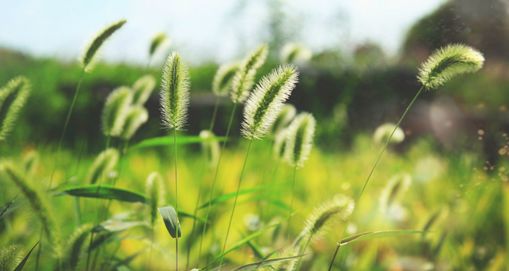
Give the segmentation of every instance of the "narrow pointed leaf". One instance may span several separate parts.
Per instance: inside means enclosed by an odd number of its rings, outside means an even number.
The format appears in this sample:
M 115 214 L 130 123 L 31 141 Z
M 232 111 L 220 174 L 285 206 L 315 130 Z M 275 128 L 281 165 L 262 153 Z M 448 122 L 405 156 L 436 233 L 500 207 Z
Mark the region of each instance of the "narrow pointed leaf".
M 172 238 L 177 238 L 177 234 L 179 239 L 181 236 L 181 232 L 179 220 L 177 214 L 175 210 L 172 206 L 165 206 L 167 207 L 162 207 L 158 209 L 160 214 L 162 217 L 166 227 L 168 231 Z
M 32 252 L 39 243 L 39 240 L 29 251 L 22 260 L 16 267 L 14 270 L 14 271 L 18 271 L 22 270 L 24 266 L 28 260 Z
M 389 231 L 376 231 L 360 233 L 355 235 L 350 236 L 345 238 L 340 241 L 340 245 L 346 245 L 355 241 L 366 240 L 383 237 L 392 237 L 401 235 L 422 234 L 422 231 L 418 230 L 391 230 Z
M 115 200 L 127 202 L 135 202 L 146 203 L 148 202 L 147 198 L 143 195 L 139 193 L 120 188 L 117 188 L 109 186 L 91 185 L 87 185 L 85 186 L 75 187 L 66 189 L 60 192 L 63 194 L 67 194 L 72 196 L 81 197 L 94 198 Z
M 130 149 L 138 149 L 152 147 L 157 147 L 162 146 L 173 145 L 173 136 L 165 136 L 161 137 L 156 137 L 147 139 L 140 142 L 132 147 Z M 224 141 L 227 138 L 223 137 L 217 137 L 209 138 L 205 139 L 199 136 L 176 136 L 176 144 L 179 145 L 194 144 L 198 144 L 210 140 Z

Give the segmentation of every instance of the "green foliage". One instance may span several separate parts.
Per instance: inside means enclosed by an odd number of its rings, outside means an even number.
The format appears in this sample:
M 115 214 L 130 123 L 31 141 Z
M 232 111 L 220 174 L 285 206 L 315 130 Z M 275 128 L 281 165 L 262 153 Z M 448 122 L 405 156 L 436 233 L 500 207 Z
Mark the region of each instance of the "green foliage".
M 180 238 L 182 234 L 181 228 L 180 227 L 180 223 L 177 214 L 175 210 L 172 206 L 167 206 L 159 208 L 158 209 L 160 214 L 167 229 L 169 233 L 172 238 Z
M 143 195 L 126 189 L 117 188 L 109 186 L 101 185 L 88 185 L 82 186 L 69 188 L 62 190 L 60 193 L 78 197 L 92 198 L 114 200 L 133 203 L 135 202 L 144 203 L 148 202 L 147 198 Z

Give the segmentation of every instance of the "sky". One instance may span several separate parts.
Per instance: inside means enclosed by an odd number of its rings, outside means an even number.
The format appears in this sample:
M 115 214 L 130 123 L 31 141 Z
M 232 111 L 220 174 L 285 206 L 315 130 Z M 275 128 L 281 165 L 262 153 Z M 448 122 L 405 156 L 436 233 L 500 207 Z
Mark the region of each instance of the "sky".
M 170 49 L 177 50 L 191 62 L 210 61 L 227 61 L 241 56 L 249 49 L 264 41 L 265 31 L 268 20 L 268 9 L 267 0 L 106 0 L 18 0 L 0 2 L 0 46 L 17 49 L 37 56 L 56 57 L 68 60 L 77 58 L 87 43 L 99 29 L 111 22 L 121 18 L 127 19 L 128 23 L 105 44 L 100 56 L 109 61 L 121 61 L 139 63 L 146 63 L 148 45 L 152 36 L 158 32 L 164 32 L 171 37 Z M 388 54 L 396 54 L 406 31 L 416 20 L 437 8 L 444 0 L 281 0 L 284 4 L 284 12 L 294 26 L 300 30 L 296 40 L 314 50 L 339 46 L 348 50 L 356 44 L 368 41 L 379 43 Z

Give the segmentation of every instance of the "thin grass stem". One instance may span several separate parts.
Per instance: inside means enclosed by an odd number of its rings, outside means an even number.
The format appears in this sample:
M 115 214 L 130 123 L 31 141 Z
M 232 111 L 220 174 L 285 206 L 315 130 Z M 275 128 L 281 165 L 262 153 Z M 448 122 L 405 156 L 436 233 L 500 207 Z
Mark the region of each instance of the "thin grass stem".
M 245 157 L 243 163 L 239 179 L 238 179 L 235 197 L 234 196 L 234 201 L 232 209 L 229 220 L 226 234 L 221 253 L 222 257 L 221 255 L 219 266 L 220 271 L 224 260 L 224 255 L 223 255 L 226 250 L 226 248 L 230 231 L 238 199 L 238 197 L 244 174 L 247 162 L 253 141 L 254 140 L 250 139 L 248 145 L 248 146 Z
M 426 88 L 421 87 L 417 92 L 405 109 L 390 135 L 386 140 L 376 159 L 367 177 L 359 194 L 355 200 L 355 205 L 356 207 L 365 190 L 375 170 L 387 148 L 389 144 L 392 137 L 402 122 L 405 118 L 411 108 L 422 92 Z M 339 251 L 340 242 L 338 242 L 335 249 L 333 256 L 329 264 L 329 271 L 332 270 L 332 267 Z M 344 233 L 347 231 L 345 227 Z
M 200 237 L 199 254 L 200 256 L 202 251 L 203 245 L 203 240 L 205 233 L 207 229 L 209 215 L 210 215 L 212 199 L 213 199 L 215 192 L 217 181 L 219 170 L 223 155 L 226 144 L 229 138 L 230 133 L 237 106 L 237 104 L 234 104 L 230 115 L 226 131 L 225 139 L 221 145 L 220 153 L 219 154 L 217 163 L 214 174 L 214 177 L 212 181 L 210 195 L 204 219 L 205 223 Z

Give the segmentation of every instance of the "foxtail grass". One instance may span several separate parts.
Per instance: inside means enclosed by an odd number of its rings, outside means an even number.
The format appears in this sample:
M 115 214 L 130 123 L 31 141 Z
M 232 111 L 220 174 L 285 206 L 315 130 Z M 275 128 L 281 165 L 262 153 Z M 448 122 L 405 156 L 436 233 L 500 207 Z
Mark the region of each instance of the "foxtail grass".
M 103 109 L 101 121 L 101 125 L 103 133 L 107 138 L 114 137 L 118 137 L 122 132 L 130 106 L 132 102 L 132 95 L 131 90 L 127 87 L 119 87 L 110 93 L 106 101 Z
M 186 121 L 189 99 L 189 79 L 187 67 L 182 62 L 180 56 L 176 53 L 172 53 L 167 59 L 163 69 L 162 82 L 162 87 L 160 93 L 161 113 L 162 123 L 165 128 L 173 130 L 174 164 L 175 194 L 175 210 L 178 215 L 178 180 L 177 153 L 176 134 L 178 130 L 182 130 Z M 177 228 L 175 248 L 176 248 L 176 258 L 175 265 L 177 271 L 179 267 L 178 263 L 180 227 L 177 216 Z
M 156 79 L 151 75 L 145 75 L 136 80 L 132 87 L 132 91 L 133 95 L 132 101 L 133 105 L 137 105 L 142 106 L 146 103 L 154 89 L 155 89 L 156 83 Z
M 30 94 L 31 87 L 28 79 L 20 76 L 12 79 L 2 88 L 0 90 L 0 143 L 6 141 L 7 137 L 12 130 L 16 121 Z
M 417 79 L 420 82 L 421 86 L 409 103 L 395 125 L 393 130 L 386 139 L 373 164 L 364 182 L 361 190 L 355 200 L 356 204 L 360 200 L 374 172 L 397 130 L 418 98 L 424 90 L 431 90 L 442 86 L 454 77 L 464 74 L 472 73 L 476 72 L 482 68 L 484 63 L 484 58 L 482 53 L 468 46 L 460 44 L 451 44 L 437 50 L 421 65 Z M 333 265 L 340 248 L 340 244 L 338 243 L 329 264 L 329 271 L 332 270 Z
M 268 75 L 261 79 L 257 86 L 247 101 L 244 111 L 244 120 L 242 124 L 242 134 L 249 142 L 239 178 L 237 184 L 232 210 L 230 216 L 220 259 L 219 270 L 224 260 L 224 256 L 232 223 L 245 170 L 252 144 L 254 139 L 261 139 L 267 134 L 269 129 L 274 122 L 276 117 L 282 109 L 284 103 L 291 94 L 296 84 L 298 75 L 294 68 L 289 66 L 279 67 Z
M 234 104 L 242 103 L 246 100 L 250 93 L 251 89 L 255 82 L 255 78 L 257 70 L 264 64 L 268 54 L 268 47 L 265 43 L 256 49 L 252 52 L 243 60 L 234 76 L 232 83 L 232 88 L 230 94 L 232 100 Z

